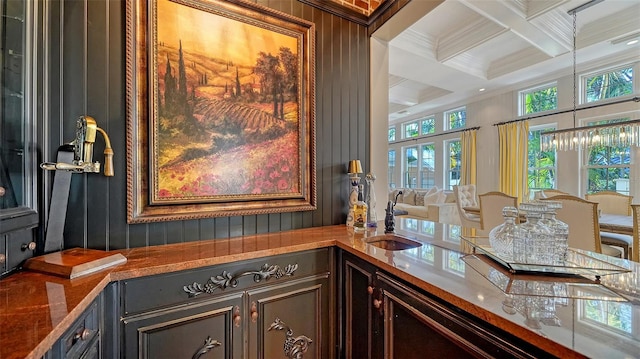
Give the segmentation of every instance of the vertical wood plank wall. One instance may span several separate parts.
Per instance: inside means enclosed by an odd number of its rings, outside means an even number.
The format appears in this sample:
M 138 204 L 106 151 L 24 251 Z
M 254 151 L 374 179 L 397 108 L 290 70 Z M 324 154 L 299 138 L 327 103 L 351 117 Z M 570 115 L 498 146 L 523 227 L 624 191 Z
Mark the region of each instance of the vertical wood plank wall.
M 74 139 L 76 118 L 84 114 L 92 116 L 109 135 L 114 152 L 115 177 L 92 174 L 73 174 L 65 227 L 65 248 L 82 247 L 101 249 L 118 249 L 237 236 L 343 223 L 346 217 L 348 184 L 345 166 L 350 159 L 361 158 L 366 172 L 369 161 L 369 41 L 366 27 L 293 0 L 258 0 L 260 4 L 316 23 L 316 77 L 317 211 L 230 217 L 128 225 L 126 221 L 126 197 L 125 38 L 125 0 L 63 0 L 50 2 L 50 55 L 48 97 L 48 116 L 40 126 L 45 131 L 41 151 L 45 160 L 54 160 L 58 145 Z M 103 162 L 102 142 L 98 139 L 93 157 Z M 45 188 L 43 206 L 47 206 L 51 189 Z

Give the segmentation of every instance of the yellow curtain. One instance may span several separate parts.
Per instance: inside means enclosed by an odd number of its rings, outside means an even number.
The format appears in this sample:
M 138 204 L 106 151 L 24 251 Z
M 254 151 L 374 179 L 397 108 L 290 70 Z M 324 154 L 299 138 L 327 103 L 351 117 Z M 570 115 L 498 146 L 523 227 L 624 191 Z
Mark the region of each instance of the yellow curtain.
M 476 146 L 477 130 L 473 129 L 462 132 L 460 140 L 461 144 L 461 159 L 462 165 L 461 172 L 460 185 L 476 184 L 477 178 L 477 171 Z
M 529 121 L 519 121 L 505 124 L 498 126 L 499 138 L 499 190 L 504 193 L 517 197 L 519 203 L 527 200 L 528 190 L 528 184 L 527 180 L 528 170 L 528 145 Z

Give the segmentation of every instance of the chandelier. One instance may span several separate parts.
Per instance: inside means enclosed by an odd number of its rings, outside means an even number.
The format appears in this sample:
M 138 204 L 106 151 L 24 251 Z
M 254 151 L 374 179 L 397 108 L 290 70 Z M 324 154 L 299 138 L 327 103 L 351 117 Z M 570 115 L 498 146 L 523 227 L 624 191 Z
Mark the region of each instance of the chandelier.
M 601 146 L 640 146 L 640 120 L 632 120 L 580 127 L 576 127 L 576 114 L 577 110 L 576 105 L 577 87 L 576 64 L 576 46 L 577 12 L 601 2 L 603 0 L 593 0 L 567 12 L 573 16 L 573 47 L 572 51 L 573 59 L 573 128 L 560 130 L 549 131 L 541 133 L 540 144 L 542 151 L 571 150 L 587 149 L 592 147 Z

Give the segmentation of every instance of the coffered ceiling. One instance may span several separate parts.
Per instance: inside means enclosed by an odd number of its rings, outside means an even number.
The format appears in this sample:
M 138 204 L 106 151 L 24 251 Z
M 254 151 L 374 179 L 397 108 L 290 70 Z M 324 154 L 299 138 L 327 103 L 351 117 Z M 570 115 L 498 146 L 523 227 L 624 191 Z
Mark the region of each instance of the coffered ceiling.
M 626 45 L 632 39 L 640 40 L 640 0 L 606 0 L 592 3 L 585 0 L 446 0 L 412 24 L 389 42 L 389 121 L 396 121 L 446 107 L 475 101 L 536 83 L 573 73 L 573 17 L 567 12 L 587 3 L 591 5 L 577 12 L 577 27 L 576 56 L 579 72 L 607 63 L 640 60 L 640 42 L 633 45 Z M 396 16 L 407 16 L 400 11 Z

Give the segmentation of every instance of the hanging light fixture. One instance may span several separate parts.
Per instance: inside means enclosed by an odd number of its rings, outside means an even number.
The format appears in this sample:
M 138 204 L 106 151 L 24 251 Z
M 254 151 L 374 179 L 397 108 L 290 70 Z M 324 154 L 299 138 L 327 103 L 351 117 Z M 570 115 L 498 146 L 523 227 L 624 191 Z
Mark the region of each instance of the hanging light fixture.
M 573 59 L 573 128 L 560 130 L 549 131 L 541 133 L 540 143 L 542 151 L 563 150 L 575 150 L 589 148 L 595 146 L 640 146 L 640 119 L 627 121 L 588 126 L 578 127 L 576 118 L 577 112 L 577 89 L 576 56 L 577 13 L 604 0 L 593 0 L 569 11 L 573 18 L 573 47 L 572 51 Z

